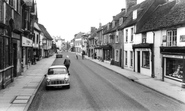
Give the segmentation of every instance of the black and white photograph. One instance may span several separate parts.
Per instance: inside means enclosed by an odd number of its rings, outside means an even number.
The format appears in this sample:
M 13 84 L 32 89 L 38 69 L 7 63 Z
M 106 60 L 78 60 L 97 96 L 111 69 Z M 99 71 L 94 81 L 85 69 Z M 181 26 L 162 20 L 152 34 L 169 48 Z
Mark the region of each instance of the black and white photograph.
M 185 0 L 0 0 L 0 111 L 185 111 Z

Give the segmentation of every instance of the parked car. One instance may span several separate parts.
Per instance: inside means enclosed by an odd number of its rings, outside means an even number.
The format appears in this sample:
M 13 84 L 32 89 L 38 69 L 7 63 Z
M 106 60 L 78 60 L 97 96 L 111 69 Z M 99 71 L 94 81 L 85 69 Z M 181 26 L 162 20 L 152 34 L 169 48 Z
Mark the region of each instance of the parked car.
M 51 87 L 64 87 L 64 86 L 68 88 L 69 90 L 70 86 L 70 75 L 67 70 L 67 68 L 63 65 L 55 65 L 48 68 L 48 73 L 45 75 L 46 79 L 46 89 L 49 89 Z
M 63 58 L 63 54 L 60 52 L 59 51 L 56 55 L 56 58 Z

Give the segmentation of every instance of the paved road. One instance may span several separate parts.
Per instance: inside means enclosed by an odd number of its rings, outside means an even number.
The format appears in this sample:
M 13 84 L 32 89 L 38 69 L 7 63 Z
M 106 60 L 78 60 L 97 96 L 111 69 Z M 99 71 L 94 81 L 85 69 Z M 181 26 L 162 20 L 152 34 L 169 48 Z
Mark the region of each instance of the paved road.
M 71 59 L 72 63 L 70 67 L 71 79 L 71 89 L 57 89 L 45 90 L 44 83 L 43 82 L 32 103 L 28 111 L 69 111 L 73 110 L 77 111 L 81 110 L 82 111 L 118 111 L 122 110 L 137 111 L 181 111 L 185 110 L 185 105 L 178 102 L 147 88 L 129 80 L 118 74 L 105 68 L 94 63 L 88 60 L 76 60 L 74 54 L 69 54 Z M 62 64 L 64 59 L 56 59 L 53 64 Z

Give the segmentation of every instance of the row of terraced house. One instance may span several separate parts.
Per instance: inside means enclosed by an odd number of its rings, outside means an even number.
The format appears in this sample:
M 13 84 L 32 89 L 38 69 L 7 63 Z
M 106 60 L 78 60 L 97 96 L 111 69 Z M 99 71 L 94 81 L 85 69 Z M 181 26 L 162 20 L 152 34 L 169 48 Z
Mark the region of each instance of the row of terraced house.
M 29 68 L 30 65 L 34 65 L 38 61 L 44 57 L 48 57 L 48 56 L 52 55 L 52 39 L 50 35 L 42 24 L 38 23 L 37 10 L 37 5 L 35 0 L 0 0 L 0 89 L 4 88 L 9 84 L 14 81 L 14 78 L 20 76 L 25 71 Z
M 103 62 L 107 62 L 111 64 L 111 65 L 115 65 L 125 69 L 157 79 L 164 81 L 177 83 L 183 86 L 185 82 L 185 18 L 185 0 L 146 0 L 140 3 L 137 2 L 137 0 L 126 0 L 126 8 L 121 9 L 121 12 L 117 14 L 113 17 L 112 21 L 104 25 L 100 24 L 98 28 L 92 27 L 90 33 L 81 33 L 75 34 L 74 40 L 74 47 L 79 49 L 77 51 L 85 50 L 87 56 L 97 59 Z M 84 43 L 86 43 L 86 48 L 84 48 Z M 81 43 L 79 40 L 81 34 Z

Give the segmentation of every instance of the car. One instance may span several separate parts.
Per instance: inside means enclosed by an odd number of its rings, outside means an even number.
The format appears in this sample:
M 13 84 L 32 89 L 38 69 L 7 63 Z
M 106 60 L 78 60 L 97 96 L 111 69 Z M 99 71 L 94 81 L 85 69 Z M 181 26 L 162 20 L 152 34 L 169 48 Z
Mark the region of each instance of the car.
M 67 87 L 69 90 L 70 86 L 70 76 L 69 72 L 68 72 L 66 67 L 63 65 L 55 65 L 50 67 L 49 66 L 47 74 L 45 74 L 46 80 L 46 90 L 47 90 L 51 87 L 57 87 L 55 88 L 62 87 Z
M 56 58 L 63 58 L 63 54 L 60 52 L 56 54 Z

